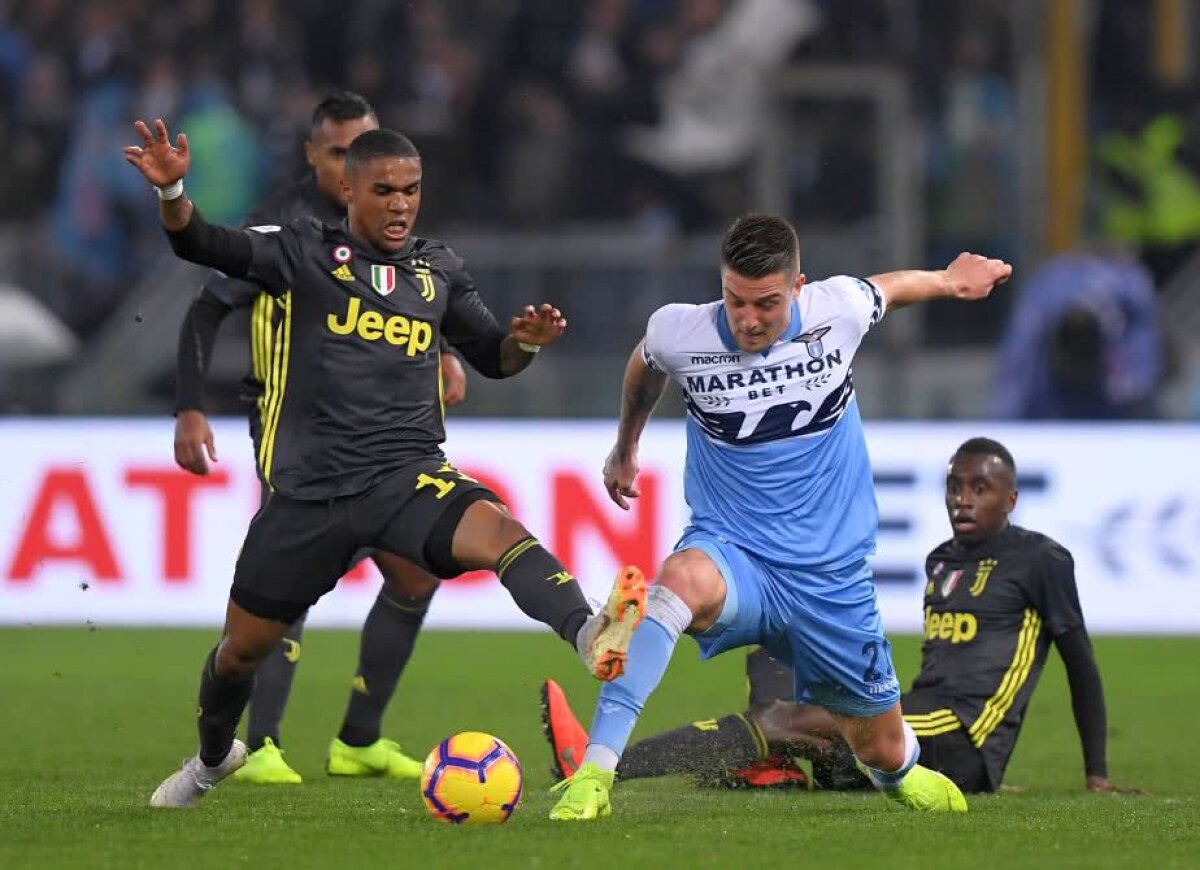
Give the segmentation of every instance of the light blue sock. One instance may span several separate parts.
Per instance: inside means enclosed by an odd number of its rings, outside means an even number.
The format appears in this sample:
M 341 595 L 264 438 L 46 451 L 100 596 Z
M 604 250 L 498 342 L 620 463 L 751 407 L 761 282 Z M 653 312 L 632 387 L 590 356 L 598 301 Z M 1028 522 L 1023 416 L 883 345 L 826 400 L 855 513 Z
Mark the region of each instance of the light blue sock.
M 624 674 L 601 688 L 595 715 L 589 733 L 589 744 L 584 760 L 610 770 L 614 769 L 648 697 L 657 687 L 666 671 L 677 640 L 693 619 L 690 609 L 670 590 L 657 586 L 651 586 L 646 617 L 635 631 L 631 640 Z

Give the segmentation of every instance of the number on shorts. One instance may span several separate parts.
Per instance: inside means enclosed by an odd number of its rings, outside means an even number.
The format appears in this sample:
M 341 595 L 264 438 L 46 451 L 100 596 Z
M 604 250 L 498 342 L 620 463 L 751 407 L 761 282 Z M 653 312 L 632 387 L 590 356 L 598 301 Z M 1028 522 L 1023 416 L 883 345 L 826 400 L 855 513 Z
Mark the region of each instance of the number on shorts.
M 424 473 L 418 475 L 415 489 L 419 491 L 428 486 L 433 486 L 436 490 L 435 498 L 442 499 L 457 486 L 458 479 L 473 483 L 478 482 L 459 471 L 449 462 L 444 462 L 435 473 L 438 477 Z M 447 481 L 445 477 L 455 478 Z
M 883 675 L 877 670 L 877 666 L 879 655 L 879 645 L 877 641 L 871 641 L 864 643 L 862 649 L 862 655 L 869 658 L 869 663 L 863 674 L 863 680 L 867 683 L 874 683 L 880 681 Z

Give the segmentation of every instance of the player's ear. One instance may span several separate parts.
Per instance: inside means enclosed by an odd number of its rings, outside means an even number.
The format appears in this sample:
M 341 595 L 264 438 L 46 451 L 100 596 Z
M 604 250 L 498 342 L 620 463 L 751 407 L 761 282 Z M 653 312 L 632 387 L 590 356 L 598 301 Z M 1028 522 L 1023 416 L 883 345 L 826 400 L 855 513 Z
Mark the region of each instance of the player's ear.
M 805 283 L 806 281 L 806 277 L 804 273 L 801 272 L 797 274 L 793 288 L 793 295 L 797 295 Z
M 304 145 L 305 158 L 308 165 L 312 168 L 316 169 L 316 150 L 310 140 L 305 140 Z
M 1014 487 L 1008 494 L 1006 506 L 1006 513 L 1011 514 L 1015 509 L 1017 502 L 1019 493 Z

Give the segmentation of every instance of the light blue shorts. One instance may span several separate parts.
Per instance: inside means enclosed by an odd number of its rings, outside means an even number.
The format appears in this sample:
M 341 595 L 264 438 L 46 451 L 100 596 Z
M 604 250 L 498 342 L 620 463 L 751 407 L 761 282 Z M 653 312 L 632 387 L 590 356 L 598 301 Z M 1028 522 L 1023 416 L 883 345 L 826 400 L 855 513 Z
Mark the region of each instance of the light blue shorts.
M 900 694 L 889 643 L 884 635 L 870 568 L 865 560 L 830 572 L 788 568 L 768 563 L 713 533 L 689 528 L 674 549 L 699 549 L 713 560 L 727 583 L 726 603 L 716 624 L 696 637 L 704 659 L 738 647 L 760 644 L 778 659 L 791 665 L 795 676 L 794 698 L 797 703 L 815 704 L 845 716 L 868 717 L 881 714 L 899 702 Z

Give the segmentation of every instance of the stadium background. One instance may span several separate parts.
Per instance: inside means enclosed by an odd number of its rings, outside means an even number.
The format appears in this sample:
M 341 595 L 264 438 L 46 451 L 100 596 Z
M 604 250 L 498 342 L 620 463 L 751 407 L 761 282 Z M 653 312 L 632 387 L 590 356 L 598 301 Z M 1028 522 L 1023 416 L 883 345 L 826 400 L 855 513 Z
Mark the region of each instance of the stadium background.
M 248 361 L 246 329 L 232 317 L 222 330 L 208 394 L 222 458 L 216 477 L 191 479 L 171 463 L 173 367 L 178 326 L 203 272 L 173 259 L 160 233 L 152 194 L 120 157 L 133 118 L 161 116 L 190 135 L 195 155 L 187 189 L 211 219 L 233 222 L 266 193 L 300 174 L 308 114 L 324 88 L 349 86 L 374 102 L 382 124 L 410 134 L 424 155 L 425 193 L 418 233 L 444 239 L 465 257 L 492 309 L 502 315 L 529 301 L 553 300 L 571 319 L 566 338 L 517 379 L 493 384 L 475 375 L 449 422 L 451 455 L 504 490 L 533 530 L 554 543 L 596 594 L 623 560 L 660 558 L 684 518 L 678 482 L 681 402 L 665 399 L 643 457 L 656 489 L 632 518 L 606 506 L 597 473 L 613 429 L 623 363 L 650 312 L 665 302 L 715 299 L 717 242 L 731 217 L 750 208 L 782 212 L 798 225 L 808 277 L 943 265 L 964 248 L 1011 259 L 1017 276 L 984 304 L 927 306 L 890 315 L 857 357 L 855 381 L 876 467 L 883 524 L 877 566 L 887 623 L 903 633 L 920 629 L 920 556 L 947 533 L 940 505 L 941 465 L 964 436 L 987 433 L 1011 444 L 1023 475 L 1018 521 L 1055 535 L 1076 553 L 1084 610 L 1099 634 L 1184 634 L 1169 647 L 1099 645 L 1114 722 L 1138 704 L 1160 704 L 1162 736 L 1195 716 L 1175 692 L 1190 679 L 1200 625 L 1200 343 L 1200 101 L 1200 4 L 1192 0 L 736 0 L 294 0 L 0 0 L 0 140 L 8 145 L 0 186 L 0 618 L 0 646 L 14 666 L 4 690 L 71 719 L 69 700 L 38 672 L 87 674 L 94 644 L 160 645 L 174 695 L 191 696 L 194 665 L 210 640 L 256 484 L 235 389 Z M 531 627 L 486 580 L 448 585 L 430 621 L 446 628 Z M 1016 759 L 1025 780 L 1077 766 L 1060 675 L 1057 732 Z M 374 579 L 355 575 L 314 612 L 314 625 L 355 627 L 374 597 Z M 49 750 L 0 764 L 34 781 L 56 766 Z M 312 662 L 312 678 L 330 707 L 342 704 L 336 668 Z M 34 863 L 45 832 L 31 823 L 7 855 Z M 1159 695 L 1140 684 L 1142 665 L 1175 663 Z M 180 746 L 187 716 L 160 697 L 156 709 Z M 429 644 L 453 663 L 461 645 L 488 642 L 450 633 Z M 415 663 L 410 692 L 437 692 L 434 664 Z M 1112 741 L 1135 780 L 1146 747 Z M 349 674 L 351 636 L 330 635 L 341 671 Z M 128 626 L 210 626 L 169 636 L 122 630 Z M 520 733 L 510 740 L 523 756 L 538 744 Z M 689 696 L 697 716 L 718 712 Z M 1179 798 L 1194 821 L 1194 791 Z M 1078 286 L 1082 262 L 1096 286 Z M 1083 332 L 1063 327 L 1083 311 Z
M 307 118 L 321 90 L 346 85 L 370 97 L 383 122 L 414 137 L 427 166 L 419 233 L 446 239 L 465 256 L 488 302 L 502 316 L 531 301 L 553 300 L 571 319 L 567 338 L 521 377 L 499 383 L 471 377 L 468 402 L 451 412 L 452 454 L 483 472 L 533 483 L 518 508 L 542 536 L 571 527 L 567 549 L 587 559 L 575 568 L 598 589 L 621 559 L 661 557 L 684 518 L 676 476 L 637 524 L 603 505 L 597 480 L 625 361 L 651 311 L 668 301 L 714 299 L 718 240 L 730 217 L 748 209 L 777 210 L 797 222 L 808 276 L 942 265 L 964 248 L 1011 259 L 1017 277 L 983 304 L 936 303 L 890 315 L 857 356 L 855 379 L 881 477 L 885 519 L 880 559 L 918 585 L 919 555 L 941 537 L 937 469 L 963 433 L 1013 431 L 1019 464 L 1036 463 L 1022 508 L 1096 568 L 1080 574 L 1085 596 L 1120 603 L 1151 576 L 1192 605 L 1200 594 L 1200 507 L 1177 462 L 1198 439 L 1189 421 L 1200 412 L 1200 257 L 1191 257 L 1200 226 L 1200 113 L 1196 112 L 1195 2 L 923 2 L 774 0 L 510 0 L 506 2 L 310 2 L 189 0 L 167 10 L 138 0 L 0 3 L 0 130 L 11 154 L 0 197 L 0 448 L 23 461 L 8 470 L 0 543 L 0 622 L 53 621 L 89 616 L 145 623 L 117 602 L 137 589 L 222 588 L 254 485 L 239 424 L 220 430 L 221 477 L 189 481 L 170 461 L 174 356 L 179 324 L 203 272 L 170 256 L 143 181 L 117 158 L 135 116 L 164 117 L 194 142 L 189 191 L 210 218 L 233 222 L 270 190 L 302 174 Z M 240 415 L 235 391 L 249 360 L 245 318 L 230 317 L 220 334 L 208 396 L 210 415 Z M 1071 477 L 1078 453 L 1048 447 L 1096 440 L 1096 466 L 1135 471 L 1128 490 L 1098 474 Z M 555 497 L 553 446 L 580 438 L 590 447 L 573 455 L 571 497 Z M 897 452 L 883 420 L 925 421 L 927 438 Z M 512 418 L 531 422 L 524 449 L 500 455 L 491 447 Z M 1061 326 L 1082 310 L 1097 322 L 1097 341 Z M 669 431 L 683 411 L 673 389 L 656 416 Z M 1079 428 L 1064 440 L 1032 428 L 1057 418 Z M 183 545 L 198 550 L 184 570 L 160 554 Z M 887 615 L 898 628 L 915 625 L 906 599 Z M 1146 430 L 1109 428 L 1125 420 L 1180 420 Z M 1114 556 L 1111 535 L 1126 535 L 1136 553 Z M 1171 448 L 1151 450 L 1141 432 L 1156 430 Z M 95 545 L 116 550 L 108 566 L 86 552 Z M 900 492 L 912 500 L 894 517 L 885 505 Z M 675 448 L 665 436 L 662 460 L 674 468 Z M 1104 630 L 1154 628 L 1138 620 Z M 212 516 L 238 519 L 216 533 Z M 353 624 L 353 607 L 334 622 Z

